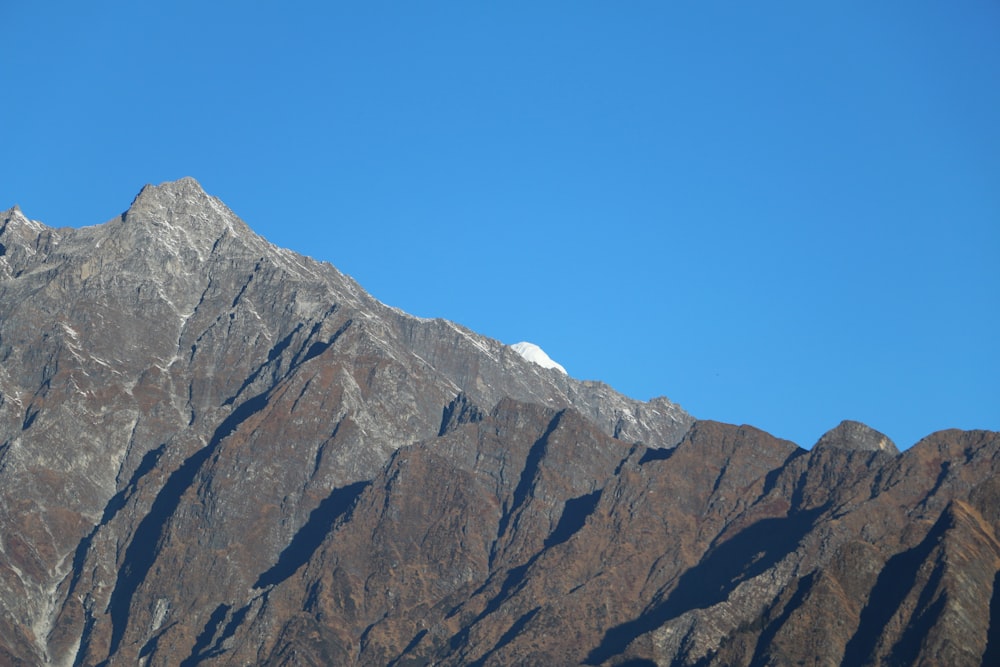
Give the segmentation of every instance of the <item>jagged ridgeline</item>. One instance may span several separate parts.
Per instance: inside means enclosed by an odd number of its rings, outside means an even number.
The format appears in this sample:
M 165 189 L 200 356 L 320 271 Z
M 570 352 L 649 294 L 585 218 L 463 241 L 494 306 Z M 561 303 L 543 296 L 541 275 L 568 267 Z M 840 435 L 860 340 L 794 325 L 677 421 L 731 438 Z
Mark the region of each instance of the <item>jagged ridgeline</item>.
M 514 349 L 447 321 L 418 319 L 379 303 L 335 268 L 269 244 L 190 178 L 142 190 L 125 214 L 101 225 L 54 230 L 11 208 L 0 220 L 0 665 L 508 665 L 1000 664 L 1000 491 L 997 432 L 944 430 L 901 452 L 883 435 L 860 423 L 843 422 L 808 451 L 753 428 L 696 420 L 666 398 L 637 402 L 603 384 L 572 379 L 535 347 Z

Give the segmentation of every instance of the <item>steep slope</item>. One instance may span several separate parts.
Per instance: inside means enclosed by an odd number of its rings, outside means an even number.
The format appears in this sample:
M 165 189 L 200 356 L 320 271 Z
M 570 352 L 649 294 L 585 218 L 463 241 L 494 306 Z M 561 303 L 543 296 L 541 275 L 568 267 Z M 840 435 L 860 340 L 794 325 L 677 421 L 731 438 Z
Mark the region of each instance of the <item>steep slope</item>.
M 583 383 L 526 362 L 509 348 L 443 320 L 421 321 L 377 303 L 333 267 L 270 246 L 190 178 L 156 187 L 146 186 L 123 216 L 95 227 L 53 230 L 28 219 L 16 208 L 4 215 L 0 235 L 0 448 L 3 481 L 4 575 L 0 582 L 6 618 L 23 619 L 3 632 L 8 641 L 53 659 L 76 651 L 76 641 L 103 636 L 94 615 L 107 609 L 113 622 L 106 641 L 117 648 L 137 590 L 170 536 L 178 508 L 208 492 L 213 502 L 183 530 L 213 533 L 214 543 L 228 544 L 259 532 L 262 542 L 253 549 L 231 549 L 218 582 L 242 590 L 254 582 L 245 579 L 271 565 L 286 540 L 333 489 L 370 479 L 396 447 L 439 433 L 444 409 L 461 390 L 487 405 L 508 395 L 557 407 L 575 405 L 610 433 L 670 446 L 682 436 L 691 418 L 664 398 L 644 405 L 597 383 Z M 232 527 L 231 533 L 206 525 L 216 522 Z M 54 644 L 44 638 L 58 625 Z M 258 495 L 245 493 L 250 479 Z
M 0 663 L 35 665 L 731 664 L 994 664 L 1000 655 L 1000 433 L 949 431 L 933 434 L 902 454 L 884 435 L 860 423 L 843 422 L 807 451 L 756 429 L 695 420 L 664 398 L 640 404 L 597 382 L 582 382 L 523 358 L 517 351 L 444 320 L 421 320 L 379 303 L 335 268 L 269 245 L 191 179 L 144 188 L 124 215 L 100 226 L 52 230 L 11 208 L 0 219 Z

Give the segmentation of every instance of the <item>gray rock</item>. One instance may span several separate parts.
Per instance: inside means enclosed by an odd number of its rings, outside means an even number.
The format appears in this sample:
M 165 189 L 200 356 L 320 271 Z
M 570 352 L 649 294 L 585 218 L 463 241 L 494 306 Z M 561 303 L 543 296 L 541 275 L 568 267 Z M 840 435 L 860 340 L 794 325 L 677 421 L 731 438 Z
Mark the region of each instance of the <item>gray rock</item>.
M 844 420 L 838 426 L 824 434 L 819 440 L 814 447 L 819 449 L 833 447 L 851 450 L 887 452 L 894 455 L 900 453 L 894 442 L 882 433 L 860 422 L 848 420 Z
M 600 383 L 577 380 L 525 360 L 510 348 L 449 321 L 418 319 L 380 303 L 333 267 L 268 244 L 191 179 L 144 188 L 123 216 L 82 229 L 50 229 L 13 208 L 0 216 L 0 661 L 11 665 L 384 664 L 993 664 L 1000 652 L 996 563 L 1000 562 L 1000 434 L 980 431 L 936 432 L 901 455 L 882 433 L 845 421 L 807 451 L 753 428 L 695 420 L 669 399 L 637 402 Z

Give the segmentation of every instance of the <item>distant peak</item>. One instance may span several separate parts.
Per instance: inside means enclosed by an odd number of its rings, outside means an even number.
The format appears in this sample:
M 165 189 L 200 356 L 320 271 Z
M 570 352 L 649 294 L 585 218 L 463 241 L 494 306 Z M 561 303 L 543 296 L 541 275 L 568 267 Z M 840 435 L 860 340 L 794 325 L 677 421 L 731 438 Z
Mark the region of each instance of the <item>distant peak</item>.
M 194 178 L 186 177 L 156 185 L 149 184 L 143 187 L 121 218 L 123 232 L 127 234 L 137 234 L 142 238 L 149 238 L 160 247 L 176 253 L 184 248 L 193 249 L 199 259 L 205 259 L 211 252 L 217 240 L 227 235 L 247 239 L 254 238 L 252 231 L 220 200 L 208 194 Z
M 185 176 L 173 181 L 166 181 L 157 186 L 148 185 L 145 187 L 154 187 L 171 191 L 176 192 L 197 194 L 207 196 L 205 190 L 195 178 L 189 176 Z
M 511 345 L 512 349 L 525 359 L 536 364 L 548 369 L 554 369 L 566 375 L 567 373 L 563 366 L 554 361 L 538 346 L 529 342 L 521 342 Z
M 193 177 L 189 176 L 185 176 L 172 181 L 164 181 L 158 185 L 148 184 L 142 188 L 158 188 L 178 190 L 191 189 L 204 193 L 204 190 L 198 181 Z
M 226 228 L 231 228 L 233 223 L 238 222 L 238 218 L 224 203 L 206 192 L 197 180 L 191 177 L 184 177 L 177 180 L 164 182 L 158 185 L 147 184 L 139 192 L 125 214 L 125 218 L 153 219 L 168 224 L 191 224 L 196 218 L 203 223 L 212 220 Z
M 14 217 L 20 218 L 26 220 L 28 219 L 24 214 L 22 210 L 19 205 L 15 203 L 12 207 L 2 213 L 2 214 L 5 219 L 16 218 Z
M 0 226 L 6 227 L 8 223 L 13 223 L 14 227 L 21 228 L 26 228 L 36 233 L 40 232 L 46 228 L 42 223 L 32 220 L 25 215 L 18 204 L 15 204 L 6 211 L 0 213 Z
M 849 420 L 844 420 L 840 424 L 823 435 L 815 445 L 813 449 L 832 448 L 867 451 L 882 451 L 896 455 L 899 451 L 894 442 L 885 435 L 861 422 Z
M 158 185 L 145 184 L 136 196 L 130 208 L 134 208 L 136 204 L 148 198 L 164 198 L 197 199 L 209 197 L 198 181 L 192 177 L 187 176 L 176 180 L 163 182 Z

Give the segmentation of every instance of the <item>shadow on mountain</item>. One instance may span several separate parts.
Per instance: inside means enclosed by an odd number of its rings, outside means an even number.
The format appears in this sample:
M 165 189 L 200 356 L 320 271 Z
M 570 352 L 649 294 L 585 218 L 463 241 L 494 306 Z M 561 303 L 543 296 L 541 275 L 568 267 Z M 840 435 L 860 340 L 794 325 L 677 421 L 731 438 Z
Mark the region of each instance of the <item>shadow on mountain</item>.
M 565 501 L 562 514 L 556 527 L 545 541 L 544 548 L 550 548 L 567 541 L 584 526 L 587 518 L 594 512 L 601 497 L 602 490 L 597 490 L 593 492 Z
M 371 482 L 361 481 L 333 490 L 310 514 L 308 519 L 281 553 L 275 565 L 260 575 L 253 587 L 262 588 L 281 583 L 292 575 L 296 570 L 307 562 L 322 543 L 338 519 L 344 516 L 350 511 L 358 497 Z
M 915 585 L 920 569 L 950 525 L 947 509 L 917 546 L 894 556 L 888 560 L 879 575 L 868 599 L 868 603 L 861 612 L 858 629 L 845 647 L 843 665 L 863 665 L 874 652 L 882 633 Z M 894 649 L 894 653 L 907 652 L 901 641 Z
M 665 461 L 671 458 L 676 451 L 676 447 L 670 448 L 648 448 L 638 462 L 640 466 L 653 461 Z
M 464 392 L 460 392 L 444 409 L 438 435 L 440 437 L 445 435 L 462 424 L 479 422 L 485 418 L 485 414 L 479 406 L 475 405 Z
M 469 663 L 470 667 L 480 667 L 486 664 L 488 659 L 499 650 L 514 640 L 527 625 L 536 614 L 540 611 L 541 607 L 535 607 L 517 619 L 498 641 L 495 646 L 478 660 Z
M 750 663 L 750 667 L 766 667 L 771 657 L 768 653 L 771 643 L 777 635 L 778 631 L 782 628 L 796 610 L 801 607 L 807 595 L 811 590 L 815 582 L 816 576 L 815 570 L 799 580 L 797 584 L 796 590 L 777 618 L 766 626 L 759 635 L 753 656 Z
M 274 345 L 268 353 L 266 361 L 262 363 L 253 371 L 248 376 L 234 394 L 223 401 L 222 405 L 232 405 L 243 392 L 255 382 L 265 368 L 281 355 L 291 344 L 295 336 L 301 329 L 303 325 L 300 322 L 295 328 L 280 341 Z M 192 346 L 192 355 L 196 347 Z
M 268 402 L 268 391 L 247 400 L 233 411 L 218 427 L 207 445 L 190 456 L 169 476 L 153 502 L 148 513 L 139 523 L 125 554 L 108 606 L 112 628 L 109 655 L 113 655 L 117 650 L 127 627 L 132 599 L 155 559 L 166 525 L 174 514 L 184 493 L 192 484 L 199 470 L 223 440 L 236 430 L 240 424 L 264 408 Z
M 325 341 L 320 341 L 312 342 L 306 350 L 295 357 L 292 362 L 292 367 L 297 367 L 314 358 L 322 354 L 334 344 L 348 329 L 353 324 L 353 319 L 349 319 L 344 323 Z M 309 339 L 320 330 L 321 324 L 318 322 L 310 333 Z M 332 313 L 336 306 L 330 312 Z
M 450 639 L 449 643 L 452 650 L 457 650 L 467 642 L 472 627 L 499 609 L 502 603 L 522 587 L 527 573 L 532 564 L 539 558 L 541 551 L 533 556 L 529 561 L 508 571 L 498 593 L 487 602 L 483 610 L 471 622 L 466 624 Z M 474 597 L 486 587 L 484 585 L 470 597 Z M 458 606 L 451 613 L 457 613 Z
M 587 657 L 586 664 L 599 664 L 624 651 L 633 640 L 692 610 L 707 608 L 726 600 L 732 591 L 743 582 L 759 575 L 774 566 L 795 549 L 801 540 L 812 528 L 815 520 L 825 508 L 817 508 L 785 517 L 760 520 L 711 550 L 698 564 L 684 573 L 666 599 L 653 606 L 639 617 L 608 630 L 600 643 Z
M 533 443 L 527 455 L 518 483 L 513 492 L 510 507 L 503 512 L 499 524 L 497 534 L 490 557 L 490 563 L 491 569 L 497 554 L 497 548 L 511 527 L 516 529 L 519 518 L 519 512 L 531 496 L 541 469 L 541 463 L 545 456 L 549 442 L 549 438 L 558 426 L 564 415 L 564 410 L 554 416 L 548 425 L 544 434 Z
M 166 444 L 161 444 L 156 448 L 146 452 L 127 484 L 108 501 L 103 512 L 99 527 L 109 523 L 125 505 L 130 495 L 135 492 L 141 479 L 154 469 L 166 448 Z
M 808 450 L 799 448 L 792 451 L 785 459 L 781 465 L 771 470 L 765 477 L 764 484 L 761 492 L 759 498 L 763 498 L 770 494 L 774 489 L 782 474 L 789 468 L 791 463 L 800 457 L 809 454 Z
M 987 639 L 987 645 L 981 663 L 983 667 L 988 667 L 991 665 L 1000 665 L 1000 572 L 997 572 L 993 583 L 992 596 L 990 606 L 990 617 Z
M 424 628 L 418 632 L 403 650 L 395 659 L 388 663 L 387 667 L 398 667 L 403 660 L 410 660 L 405 656 L 417 648 L 428 633 L 428 629 Z
M 203 655 L 209 644 L 217 632 L 219 626 L 225 618 L 231 608 L 230 605 L 220 604 L 212 613 L 203 630 L 196 639 L 190 656 L 180 663 L 179 667 L 189 667 L 196 664 Z
M 75 551 L 71 570 L 72 574 L 68 590 L 71 594 L 75 591 L 84 568 L 87 555 L 94 538 L 100 529 L 109 523 L 126 504 L 129 497 L 137 489 L 139 480 L 154 469 L 166 446 L 162 445 L 146 453 L 127 484 L 110 499 L 106 505 L 99 523 L 78 544 Z

